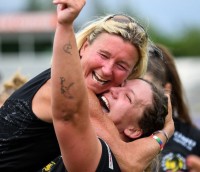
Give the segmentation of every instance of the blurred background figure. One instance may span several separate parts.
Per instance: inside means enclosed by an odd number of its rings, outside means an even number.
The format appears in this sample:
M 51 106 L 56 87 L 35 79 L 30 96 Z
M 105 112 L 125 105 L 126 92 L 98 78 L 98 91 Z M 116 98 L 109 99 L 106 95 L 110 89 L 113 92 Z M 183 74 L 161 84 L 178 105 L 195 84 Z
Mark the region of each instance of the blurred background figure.
M 25 83 L 28 81 L 28 78 L 23 75 L 18 71 L 16 71 L 12 77 L 8 80 L 1 84 L 0 95 L 0 108 L 3 104 L 5 100 L 6 102 L 6 100 L 13 92 L 19 88 Z
M 174 59 L 174 58 L 168 48 L 163 45 L 158 44 L 158 45 L 150 47 L 149 61 L 147 73 L 144 78 L 153 82 L 157 87 L 161 87 L 170 92 L 171 94 L 171 98 L 172 104 L 173 114 L 175 125 L 175 130 L 174 134 L 170 139 L 163 150 L 161 154 L 160 165 L 160 172 L 165 172 L 169 171 L 178 172 L 187 171 L 190 169 L 196 170 L 195 172 L 200 171 L 200 158 L 197 157 L 200 156 L 200 130 L 196 128 L 192 121 L 189 111 L 189 109 L 181 80 L 178 73 Z M 188 156 L 193 154 L 197 156 L 191 157 L 187 160 Z

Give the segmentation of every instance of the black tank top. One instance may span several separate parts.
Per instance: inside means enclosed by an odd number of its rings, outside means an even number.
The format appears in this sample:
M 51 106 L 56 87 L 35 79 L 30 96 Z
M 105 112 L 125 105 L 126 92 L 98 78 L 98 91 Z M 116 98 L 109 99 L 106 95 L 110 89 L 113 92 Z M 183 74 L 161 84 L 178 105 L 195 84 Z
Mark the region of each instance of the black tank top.
M 111 150 L 107 144 L 106 142 L 101 139 L 99 139 L 101 143 L 102 147 L 102 153 L 100 161 L 95 172 L 121 172 L 120 168 Z M 43 168 L 37 172 L 67 172 L 66 168 L 65 167 L 61 155 L 53 160 Z
M 29 81 L 23 86 L 12 94 L 6 101 L 0 109 L 0 172 L 35 172 L 43 167 L 54 158 L 60 155 L 60 152 L 57 140 L 54 131 L 53 124 L 42 121 L 36 117 L 32 110 L 32 100 L 34 96 L 41 86 L 50 79 L 50 69 L 48 69 L 43 72 L 34 78 Z

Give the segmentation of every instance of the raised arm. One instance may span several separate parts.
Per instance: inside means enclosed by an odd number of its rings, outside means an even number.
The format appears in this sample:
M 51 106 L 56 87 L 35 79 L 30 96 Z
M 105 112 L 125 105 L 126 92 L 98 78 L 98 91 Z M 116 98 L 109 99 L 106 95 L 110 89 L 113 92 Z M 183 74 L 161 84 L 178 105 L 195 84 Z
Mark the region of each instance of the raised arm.
M 136 140 L 132 142 L 127 143 L 121 140 L 117 129 L 114 125 L 112 121 L 107 118 L 103 113 L 96 97 L 91 91 L 89 95 L 89 96 L 91 120 L 96 130 L 96 132 L 99 137 L 104 139 L 109 145 L 116 158 L 121 170 L 124 171 L 128 172 L 130 171 L 139 172 L 143 171 L 156 156 L 159 152 L 160 151 L 160 147 L 158 143 L 151 137 L 148 137 Z M 169 137 L 171 137 L 174 131 L 174 124 L 172 118 L 172 111 L 171 107 L 170 98 L 169 99 L 168 108 L 168 112 L 169 112 L 166 118 L 164 130 L 168 133 Z M 155 134 L 165 143 L 166 139 L 164 135 L 160 133 Z
M 76 43 L 73 27 L 73 22 L 78 15 L 85 3 L 85 0 L 54 0 L 53 3 L 57 5 L 57 17 L 58 19 L 56 31 L 54 39 L 53 49 L 52 74 L 51 72 L 52 82 L 52 105 L 53 123 L 60 147 L 64 163 L 68 171 L 95 171 L 101 155 L 101 146 L 96 136 L 96 134 L 92 126 L 89 118 L 87 90 L 81 70 L 80 59 Z

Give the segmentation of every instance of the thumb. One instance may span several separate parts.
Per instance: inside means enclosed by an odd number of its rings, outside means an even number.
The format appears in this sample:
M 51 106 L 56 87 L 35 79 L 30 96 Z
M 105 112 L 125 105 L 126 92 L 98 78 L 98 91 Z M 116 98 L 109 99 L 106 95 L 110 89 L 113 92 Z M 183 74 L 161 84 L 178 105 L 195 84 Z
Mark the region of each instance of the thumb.
M 187 166 L 191 169 L 195 171 L 200 171 L 200 157 L 195 155 L 189 155 L 187 158 Z

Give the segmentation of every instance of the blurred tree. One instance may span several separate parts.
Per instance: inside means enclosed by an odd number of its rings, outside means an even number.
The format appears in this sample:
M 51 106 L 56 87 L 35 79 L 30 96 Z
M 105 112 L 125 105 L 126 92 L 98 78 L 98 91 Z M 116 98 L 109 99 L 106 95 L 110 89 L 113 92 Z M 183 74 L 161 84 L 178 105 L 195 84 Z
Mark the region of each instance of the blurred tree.
M 183 33 L 182 32 L 180 37 L 173 37 L 168 35 L 164 35 L 160 33 L 160 32 L 153 28 L 152 27 L 149 31 L 149 33 L 153 42 L 160 43 L 164 44 L 169 47 L 173 54 L 177 57 L 187 57 L 191 56 L 196 57 L 200 57 L 200 47 L 199 49 L 200 41 L 200 29 L 198 28 L 187 28 Z
M 52 11 L 56 8 L 54 7 L 56 6 L 52 5 L 52 1 L 48 1 L 44 0 L 40 1 L 42 0 L 29 0 L 28 6 L 27 7 L 27 11 Z
M 177 56 L 184 54 L 186 56 L 199 56 L 200 54 L 200 29 L 198 28 L 191 28 L 184 31 L 182 35 L 184 35 L 174 43 L 174 47 L 179 47 L 181 48 L 177 49 L 177 53 L 176 51 Z

